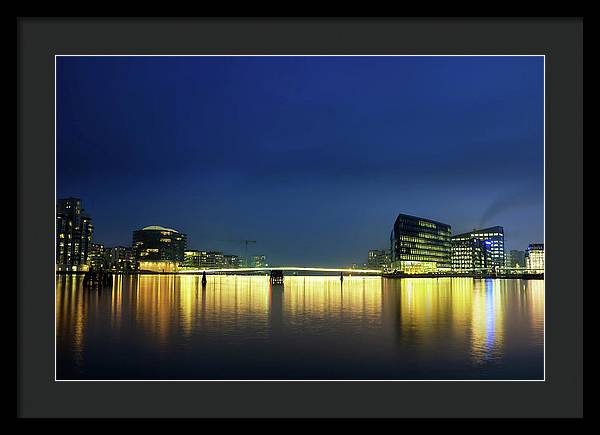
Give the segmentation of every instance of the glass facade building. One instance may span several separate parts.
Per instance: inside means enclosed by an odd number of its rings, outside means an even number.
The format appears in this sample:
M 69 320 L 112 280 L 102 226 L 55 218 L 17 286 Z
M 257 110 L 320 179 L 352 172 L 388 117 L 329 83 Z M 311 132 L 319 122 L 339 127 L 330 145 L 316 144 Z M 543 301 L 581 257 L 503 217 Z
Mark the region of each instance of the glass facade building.
M 505 265 L 504 235 L 503 227 L 495 226 L 493 227 L 477 230 L 471 232 L 472 237 L 483 240 L 488 245 L 491 262 L 490 267 L 503 268 Z
M 391 270 L 407 273 L 424 273 L 451 270 L 451 246 L 450 242 L 451 232 L 450 225 L 424 218 L 400 214 L 395 221 L 390 237 L 391 249 Z
M 504 236 L 503 227 L 498 226 L 476 230 L 452 237 L 453 251 L 453 269 L 499 268 L 505 267 Z M 470 265 L 469 258 L 472 258 Z
M 491 243 L 475 237 L 473 237 L 469 234 L 463 234 L 452 237 L 451 242 L 451 248 L 452 270 L 461 271 L 469 271 L 491 267 L 491 254 L 490 247 Z
M 544 272 L 545 263 L 544 258 L 544 244 L 530 244 L 527 249 L 525 255 L 525 267 L 526 269 L 538 272 Z
M 133 240 L 132 244 L 133 256 L 136 263 L 144 262 L 145 265 L 151 262 L 171 262 L 178 264 L 184 262 L 184 253 L 187 241 L 186 235 L 175 230 L 159 226 L 149 226 L 133 232 Z
M 89 266 L 88 262 L 92 246 L 92 241 L 93 227 L 90 216 L 85 213 L 80 198 L 57 199 L 56 212 L 56 260 L 57 270 L 67 270 L 71 271 L 82 270 L 86 270 Z

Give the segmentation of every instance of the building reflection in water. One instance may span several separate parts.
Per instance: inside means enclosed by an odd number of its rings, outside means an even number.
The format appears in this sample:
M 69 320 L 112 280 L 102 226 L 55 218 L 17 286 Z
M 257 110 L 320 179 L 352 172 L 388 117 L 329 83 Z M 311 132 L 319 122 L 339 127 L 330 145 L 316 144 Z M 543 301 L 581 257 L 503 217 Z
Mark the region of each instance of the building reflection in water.
M 526 330 L 530 330 L 543 337 L 540 333 L 543 329 L 543 281 L 523 281 L 526 291 L 520 291 L 517 280 L 475 280 L 468 278 L 441 278 L 429 279 L 384 280 L 382 291 L 384 298 L 384 306 L 383 317 L 398 346 L 429 358 L 434 354 L 459 356 L 468 351 L 475 366 L 502 360 L 506 333 L 508 312 L 517 321 L 531 323 L 527 325 L 514 325 Z M 519 315 L 512 305 L 526 304 L 530 312 L 525 315 Z
M 158 354 L 167 359 L 173 352 L 210 351 L 210 343 L 228 343 L 232 346 L 265 345 L 287 342 L 287 352 L 328 352 L 328 347 L 336 347 L 337 352 L 350 351 L 355 359 L 386 360 L 390 365 L 401 364 L 426 368 L 441 364 L 464 364 L 467 356 L 475 370 L 495 364 L 504 358 L 508 343 L 514 350 L 543 344 L 544 281 L 498 280 L 476 280 L 468 278 L 408 279 L 385 279 L 378 277 L 345 277 L 342 284 L 338 276 L 287 276 L 283 285 L 271 285 L 268 276 L 208 276 L 207 286 L 202 286 L 200 277 L 192 275 L 115 275 L 112 288 L 97 291 L 83 288 L 81 276 L 57 276 L 57 346 L 61 359 L 77 367 L 84 367 L 86 357 L 95 347 L 106 346 L 111 351 L 127 352 L 128 347 Z M 312 347 L 317 342 L 321 347 Z

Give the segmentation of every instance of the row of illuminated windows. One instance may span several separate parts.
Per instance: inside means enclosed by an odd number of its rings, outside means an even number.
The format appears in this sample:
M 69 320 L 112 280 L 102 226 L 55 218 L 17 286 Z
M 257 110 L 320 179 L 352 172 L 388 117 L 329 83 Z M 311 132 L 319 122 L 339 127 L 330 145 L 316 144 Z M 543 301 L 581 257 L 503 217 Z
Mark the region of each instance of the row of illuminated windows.
M 448 240 L 442 239 L 423 238 L 417 237 L 402 237 L 394 240 L 395 242 L 418 243 L 438 246 L 443 245 L 441 246 L 446 246 L 450 247 L 451 245 Z
M 505 235 L 502 233 L 472 233 L 473 236 L 481 238 L 495 237 L 499 237 L 501 238 Z
M 426 221 L 419 220 L 418 223 L 421 226 L 429 228 L 434 228 L 434 230 L 437 226 L 433 223 Z
M 396 252 L 395 258 L 404 258 L 411 255 L 418 255 L 423 257 L 436 258 L 445 258 L 449 259 L 450 257 L 449 253 L 444 253 L 422 250 L 412 250 L 409 252 Z
M 397 252 L 402 252 L 419 251 L 430 252 L 435 253 L 450 254 L 451 250 L 438 247 L 439 246 L 423 245 L 418 246 L 408 245 L 410 246 L 404 245 L 396 245 L 394 250 Z
M 451 231 L 450 227 L 445 227 L 434 225 L 429 227 L 425 227 L 412 222 L 402 221 L 397 225 L 405 231 L 411 231 L 415 232 L 424 231 L 450 235 Z
M 451 262 L 446 259 L 447 258 L 434 259 L 430 257 L 426 256 L 412 255 L 402 255 L 401 257 L 395 260 L 396 261 L 417 261 L 434 262 L 446 264 Z
M 395 244 L 396 249 L 406 247 L 411 248 L 431 250 L 445 252 L 449 252 L 449 247 L 442 245 L 430 244 L 410 242 L 401 242 Z
M 425 233 L 419 233 L 414 235 L 397 235 L 394 239 L 398 240 L 419 242 L 424 241 L 430 241 L 441 242 L 449 244 L 450 240 L 446 237 L 436 236 L 437 235 L 432 235 Z
M 416 228 L 412 229 L 408 228 L 403 228 L 399 231 L 395 231 L 396 234 L 411 235 L 416 235 L 424 237 L 445 238 L 450 238 L 452 233 L 441 230 L 439 231 L 428 230 L 423 228 Z

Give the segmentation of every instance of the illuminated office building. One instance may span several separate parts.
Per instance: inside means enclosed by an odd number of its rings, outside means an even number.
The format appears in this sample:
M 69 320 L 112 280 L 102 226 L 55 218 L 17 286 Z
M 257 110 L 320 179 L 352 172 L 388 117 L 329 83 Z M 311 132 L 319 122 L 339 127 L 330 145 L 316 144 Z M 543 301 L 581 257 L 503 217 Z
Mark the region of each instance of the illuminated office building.
M 487 228 L 476 230 L 466 233 L 457 235 L 452 237 L 453 244 L 455 244 L 453 264 L 453 269 L 465 269 L 481 267 L 490 268 L 505 268 L 504 237 L 503 227 L 498 226 Z M 472 267 L 467 267 L 469 256 L 473 258 Z M 470 239 L 472 243 L 466 241 Z M 482 253 L 481 248 L 484 248 Z M 470 249 L 471 252 L 466 252 Z
M 451 229 L 450 225 L 427 219 L 403 214 L 399 214 L 395 222 L 390 236 L 391 248 L 391 269 L 407 273 L 423 273 L 450 270 L 451 266 L 451 247 L 450 243 Z
M 545 264 L 544 257 L 544 244 L 530 244 L 527 249 L 525 255 L 525 265 L 526 269 L 542 272 L 544 271 Z
M 225 261 L 223 253 L 219 251 L 190 250 L 189 250 L 184 251 L 184 257 L 183 266 L 187 268 L 200 269 L 219 269 L 225 267 Z
M 56 212 L 56 264 L 57 270 L 72 271 L 83 270 L 87 270 L 89 266 L 88 261 L 92 243 L 93 228 L 90 217 L 84 211 L 81 204 L 81 200 L 77 198 L 57 199 Z
M 372 269 L 387 270 L 390 265 L 390 252 L 387 250 L 369 250 L 368 254 L 366 266 L 368 269 Z
M 495 226 L 493 227 L 477 230 L 471 232 L 472 237 L 483 240 L 488 246 L 491 259 L 491 266 L 501 268 L 505 266 L 504 236 L 504 231 L 502 226 Z
M 140 270 L 165 271 L 173 271 L 177 270 L 179 264 L 184 261 L 184 253 L 187 241 L 186 235 L 175 230 L 159 226 L 149 226 L 133 232 L 133 241 L 132 246 L 134 261 L 139 264 Z
M 201 257 L 203 251 L 195 250 L 184 250 L 184 257 L 183 266 L 187 268 L 198 269 L 200 268 Z
M 453 236 L 451 239 L 451 250 L 452 270 L 461 271 L 470 271 L 484 268 L 491 267 L 491 252 L 490 250 L 491 242 L 476 238 L 471 237 L 470 233 Z

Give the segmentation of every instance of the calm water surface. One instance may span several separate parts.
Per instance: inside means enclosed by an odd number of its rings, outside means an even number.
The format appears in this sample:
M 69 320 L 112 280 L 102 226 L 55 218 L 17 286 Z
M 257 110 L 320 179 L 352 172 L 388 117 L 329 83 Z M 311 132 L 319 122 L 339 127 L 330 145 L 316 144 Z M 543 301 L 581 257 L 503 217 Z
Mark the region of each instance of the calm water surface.
M 83 288 L 82 277 L 58 275 L 56 290 L 57 328 L 57 379 L 436 379 L 543 379 L 544 282 L 537 280 L 476 280 L 468 278 L 411 279 L 387 279 L 376 277 L 345 277 L 342 285 L 338 277 L 286 276 L 284 286 L 270 286 L 267 276 L 210 276 L 204 290 L 198 276 L 115 276 L 112 288 L 93 290 Z

